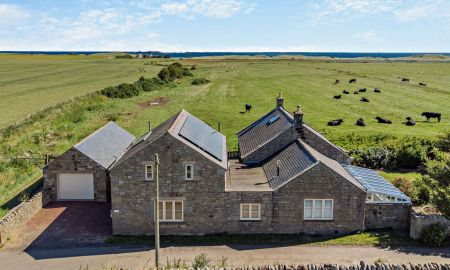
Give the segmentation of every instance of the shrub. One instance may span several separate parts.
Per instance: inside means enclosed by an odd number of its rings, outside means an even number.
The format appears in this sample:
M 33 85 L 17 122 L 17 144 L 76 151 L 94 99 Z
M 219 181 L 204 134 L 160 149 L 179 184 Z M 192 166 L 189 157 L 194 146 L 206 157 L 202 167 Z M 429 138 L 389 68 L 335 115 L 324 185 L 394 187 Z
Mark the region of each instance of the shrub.
M 430 190 L 429 186 L 424 183 L 423 178 L 419 178 L 414 181 L 415 192 L 413 193 L 411 198 L 414 203 L 420 205 L 425 205 L 429 204 L 431 199 Z
M 192 65 L 191 68 L 191 70 L 196 70 L 197 68 L 197 66 L 196 65 Z
M 435 143 L 435 146 L 442 151 L 446 152 L 450 152 L 450 131 L 446 131 L 443 135 L 441 135 Z
M 159 89 L 160 88 L 165 84 L 165 82 L 156 77 L 150 79 L 146 79 L 143 77 L 141 77 L 137 83 L 139 84 L 142 90 L 148 92 Z
M 24 202 L 28 201 L 30 198 L 30 194 L 26 191 L 22 191 L 19 195 L 19 199 L 18 197 L 19 202 L 23 203 Z
M 436 224 L 432 224 L 424 229 L 422 232 L 422 239 L 427 245 L 438 247 L 443 245 L 445 239 L 446 231 L 446 227 L 438 223 L 434 223 Z
M 219 261 L 217 265 L 218 268 L 224 268 L 228 266 L 228 258 L 224 256 L 222 256 Z
M 169 68 L 162 68 L 158 74 L 158 78 L 163 81 L 166 82 L 170 82 L 172 80 L 171 77 L 170 73 L 168 69 Z
M 414 184 L 413 181 L 410 180 L 404 177 L 396 177 L 392 182 L 392 184 L 396 187 L 402 192 L 406 194 L 407 196 L 412 197 L 415 190 Z
M 107 87 L 101 91 L 102 94 L 107 96 L 110 98 L 128 98 L 139 95 L 139 89 L 133 84 L 131 84 L 123 83 L 115 87 L 111 87 L 111 86 Z
M 197 269 L 202 269 L 209 266 L 210 261 L 205 254 L 201 254 L 197 256 L 196 256 L 192 264 L 192 268 Z
M 390 150 L 386 148 L 382 147 L 370 147 L 364 150 L 359 150 L 359 149 L 351 151 L 351 155 L 355 158 L 354 163 L 359 166 L 375 169 L 380 168 L 388 168 L 393 166 L 395 160 L 394 153 Z
M 190 83 L 194 85 L 199 85 L 206 84 L 210 82 L 211 81 L 205 78 L 198 78 L 196 79 L 195 79 Z
M 419 143 L 412 143 L 408 144 L 403 144 L 399 146 L 396 159 L 398 167 L 403 168 L 414 169 L 418 167 L 426 160 L 427 154 L 427 148 Z

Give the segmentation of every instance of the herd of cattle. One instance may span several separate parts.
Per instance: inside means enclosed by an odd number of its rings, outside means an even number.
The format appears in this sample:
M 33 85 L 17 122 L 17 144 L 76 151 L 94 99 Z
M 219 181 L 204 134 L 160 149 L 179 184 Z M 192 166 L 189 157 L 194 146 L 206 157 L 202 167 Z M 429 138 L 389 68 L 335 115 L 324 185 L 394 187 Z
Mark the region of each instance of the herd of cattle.
M 435 112 L 424 112 L 420 115 L 427 117 L 426 118 L 427 123 L 431 118 L 437 118 L 439 123 L 441 119 L 441 113 Z M 343 119 L 337 119 L 327 122 L 328 126 L 338 126 L 343 123 Z M 379 116 L 375 117 L 378 123 L 387 124 L 392 124 L 392 120 L 385 119 Z M 407 126 L 413 126 L 417 123 L 410 117 L 406 117 L 406 122 L 403 123 Z M 363 118 L 359 118 L 355 124 L 358 126 L 367 126 Z M 367 92 L 367 88 L 362 88 L 352 93 L 354 94 L 358 94 Z M 347 83 L 352 84 L 356 84 L 357 79 L 353 78 Z M 343 95 L 339 94 L 333 96 L 333 99 L 341 99 Z M 362 102 L 369 102 L 369 98 L 363 97 L 359 100 Z M 411 81 L 407 78 L 401 78 L 401 82 L 409 83 L 407 82 Z M 375 93 L 381 93 L 381 90 L 378 88 L 374 88 L 373 91 Z M 350 91 L 344 90 L 341 92 L 346 95 L 350 94 Z M 336 79 L 333 85 L 336 85 L 340 83 L 340 79 Z M 426 86 L 425 83 L 420 82 L 419 85 L 422 86 Z

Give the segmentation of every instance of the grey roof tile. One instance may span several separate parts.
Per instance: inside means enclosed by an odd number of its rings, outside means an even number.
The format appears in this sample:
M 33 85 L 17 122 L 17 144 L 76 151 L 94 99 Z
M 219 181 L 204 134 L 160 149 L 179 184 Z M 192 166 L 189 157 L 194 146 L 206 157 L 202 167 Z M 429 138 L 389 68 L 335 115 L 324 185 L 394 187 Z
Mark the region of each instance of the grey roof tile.
M 282 108 L 276 108 L 256 121 L 249 126 L 237 133 L 239 148 L 241 157 L 243 158 L 247 156 L 259 148 L 272 140 L 288 129 L 292 128 L 293 119 L 288 116 Z
M 105 168 L 108 168 L 125 150 L 134 141 L 135 137 L 113 122 L 109 122 L 75 145 L 73 147 L 93 160 Z
M 272 157 L 263 166 L 265 172 L 271 188 L 276 189 L 308 169 L 312 166 L 318 162 L 305 148 L 299 141 L 295 141 L 288 146 L 280 152 Z M 277 162 L 280 168 L 278 176 L 277 174 Z

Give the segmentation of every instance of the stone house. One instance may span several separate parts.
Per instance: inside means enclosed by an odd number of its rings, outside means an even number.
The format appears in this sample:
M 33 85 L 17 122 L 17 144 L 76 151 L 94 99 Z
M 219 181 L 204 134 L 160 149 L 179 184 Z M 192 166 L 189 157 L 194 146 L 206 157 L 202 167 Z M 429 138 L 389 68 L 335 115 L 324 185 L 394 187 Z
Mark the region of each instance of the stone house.
M 372 228 L 407 228 L 411 200 L 374 171 L 350 165 L 352 160 L 345 152 L 305 123 L 299 105 L 293 114 L 284 109 L 283 99 L 280 94 L 273 110 L 237 133 L 239 152 L 236 159 L 229 158 L 225 136 L 188 112 L 184 109 L 131 143 L 129 134 L 121 145 L 122 150 L 104 172 L 110 187 L 106 193 L 110 192 L 112 225 L 114 234 L 138 235 L 143 234 L 153 234 L 154 228 L 155 170 L 155 154 L 159 155 L 160 223 L 160 234 L 196 234 L 229 233 L 235 234 L 266 233 L 342 234 Z M 65 154 L 45 168 L 46 186 L 51 189 L 55 187 L 55 175 L 73 168 L 71 154 Z M 62 198 L 53 196 L 54 201 Z M 115 138 L 113 144 L 120 140 Z

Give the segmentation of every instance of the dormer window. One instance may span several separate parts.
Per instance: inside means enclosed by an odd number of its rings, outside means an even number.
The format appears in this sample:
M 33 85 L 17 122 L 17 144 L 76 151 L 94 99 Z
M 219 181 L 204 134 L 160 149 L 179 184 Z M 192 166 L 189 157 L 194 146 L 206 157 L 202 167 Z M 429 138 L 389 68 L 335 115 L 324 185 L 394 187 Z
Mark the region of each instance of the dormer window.
M 271 125 L 272 124 L 281 118 L 279 117 L 281 116 L 276 115 L 274 116 L 267 121 L 267 125 Z

